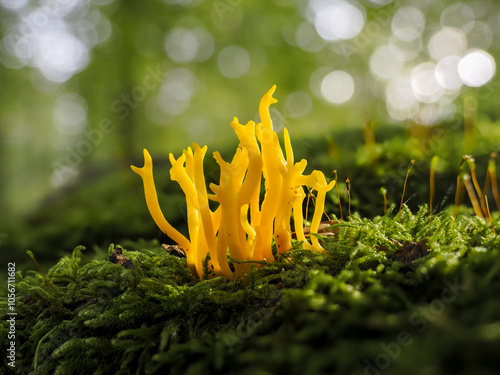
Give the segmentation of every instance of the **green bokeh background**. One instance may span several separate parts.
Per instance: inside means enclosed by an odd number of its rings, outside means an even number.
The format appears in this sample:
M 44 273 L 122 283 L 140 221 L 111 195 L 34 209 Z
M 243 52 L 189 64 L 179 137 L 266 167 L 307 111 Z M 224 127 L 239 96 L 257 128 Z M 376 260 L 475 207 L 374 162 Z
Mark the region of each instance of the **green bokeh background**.
M 479 175 L 483 178 L 488 153 L 499 149 L 498 110 L 498 80 L 494 77 L 479 88 L 463 86 L 453 94 L 447 93 L 439 103 L 451 112 L 424 125 L 423 114 L 437 111 L 434 106 L 420 103 L 417 113 L 404 120 L 391 117 L 386 104 L 386 82 L 376 78 L 370 68 L 370 59 L 377 47 L 394 40 L 393 18 L 402 10 L 413 6 L 426 18 L 414 57 L 404 62 L 401 75 L 419 64 L 433 60 L 427 47 L 433 35 L 454 20 L 452 26 L 466 34 L 468 43 L 463 53 L 481 47 L 498 61 L 500 42 L 500 8 L 496 1 L 420 1 L 349 1 L 363 15 L 363 26 L 355 36 L 334 41 L 323 40 L 314 26 L 314 9 L 325 2 L 298 0 L 248 1 L 152 0 L 143 2 L 102 0 L 60 3 L 50 1 L 44 6 L 31 0 L 16 8 L 12 1 L 2 0 L 1 4 L 0 89 L 0 252 L 3 260 L 26 260 L 25 250 L 30 249 L 42 259 L 55 259 L 79 244 L 101 248 L 124 239 L 157 238 L 166 242 L 148 215 L 139 178 L 130 171 L 129 164 L 140 165 L 142 149 L 147 147 L 155 161 L 161 204 L 169 220 L 183 228 L 183 196 L 168 176 L 168 153 L 178 154 L 193 142 L 208 145 L 210 153 L 219 149 L 225 158 L 231 158 L 238 142 L 228 123 L 236 116 L 243 122 L 258 119 L 257 109 L 260 98 L 274 83 L 278 86 L 272 114 L 278 131 L 287 125 L 298 158 L 307 157 L 310 168 L 320 168 L 332 178 L 331 170 L 337 169 L 340 182 L 351 177 L 353 206 L 367 217 L 383 213 L 379 188 L 387 186 L 389 202 L 398 204 L 409 160 L 416 159 L 414 180 L 410 182 L 408 194 L 415 206 L 427 202 L 427 176 L 431 157 L 437 153 L 442 159 L 438 172 L 438 200 L 443 207 L 453 202 L 453 183 L 461 156 L 466 152 L 476 155 Z M 48 75 L 42 57 L 47 44 L 35 43 L 42 33 L 53 30 L 78 39 L 89 60 L 63 78 Z M 321 80 L 329 71 L 347 71 L 356 86 L 353 95 L 344 103 L 330 103 L 320 91 Z M 46 64 L 64 67 L 64 58 L 75 52 L 54 38 L 59 55 L 48 55 Z M 207 156 L 208 181 L 217 179 L 217 165 Z M 336 196 L 332 193 L 329 210 L 338 216 Z M 464 138 L 464 114 L 472 129 Z M 483 33 L 467 31 L 478 24 Z M 341 182 L 342 200 L 345 187 Z

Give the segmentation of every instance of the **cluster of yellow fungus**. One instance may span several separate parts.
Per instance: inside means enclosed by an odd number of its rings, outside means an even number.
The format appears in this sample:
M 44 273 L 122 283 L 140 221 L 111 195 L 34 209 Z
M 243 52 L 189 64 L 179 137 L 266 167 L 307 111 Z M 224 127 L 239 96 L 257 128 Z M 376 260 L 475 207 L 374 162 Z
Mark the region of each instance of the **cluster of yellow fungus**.
M 148 151 L 144 150 L 145 165 L 141 168 L 131 166 L 132 170 L 142 177 L 147 205 L 152 217 L 159 228 L 185 251 L 188 267 L 201 277 L 203 273 L 203 262 L 208 252 L 214 273 L 232 279 L 240 278 L 249 273 L 252 260 L 271 262 L 275 260 L 272 250 L 273 236 L 279 253 L 287 252 L 292 246 L 291 218 L 292 214 L 297 239 L 303 242 L 303 248 L 324 252 L 316 236 L 312 235 L 309 243 L 304 234 L 303 203 L 305 196 L 303 185 L 317 191 L 314 215 L 310 227 L 310 234 L 317 233 L 323 212 L 326 193 L 334 187 L 335 181 L 328 183 L 323 173 L 316 170 L 307 176 L 303 174 L 307 164 L 306 160 L 295 163 L 288 131 L 284 128 L 284 155 L 279 143 L 278 135 L 273 129 L 269 109 L 270 105 L 277 102 L 272 96 L 277 86 L 273 86 L 262 98 L 259 107 L 260 123 L 249 122 L 243 126 L 235 117 L 231 124 L 240 142 L 231 163 L 224 161 L 219 153 L 215 151 L 214 156 L 221 169 L 219 185 L 210 184 L 211 195 L 207 191 L 203 169 L 203 161 L 207 148 L 194 143 L 176 160 L 172 154 L 168 155 L 172 166 L 170 170 L 171 179 L 178 182 L 186 196 L 189 239 L 170 225 L 160 209 L 153 177 L 152 160 Z M 234 273 L 228 263 L 228 253 L 233 260 L 251 262 L 233 263 Z M 208 199 L 220 203 L 214 211 L 210 209 Z M 263 177 L 265 189 L 264 200 L 259 202 Z

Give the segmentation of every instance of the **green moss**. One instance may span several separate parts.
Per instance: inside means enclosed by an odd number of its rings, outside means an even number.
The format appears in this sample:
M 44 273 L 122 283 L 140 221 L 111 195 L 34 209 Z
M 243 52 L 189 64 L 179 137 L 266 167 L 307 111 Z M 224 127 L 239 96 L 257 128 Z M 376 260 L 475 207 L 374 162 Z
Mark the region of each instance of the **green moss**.
M 17 273 L 17 365 L 20 373 L 47 374 L 153 374 L 160 373 L 183 374 L 271 374 L 287 372 L 293 374 L 347 374 L 494 373 L 500 364 L 497 354 L 500 343 L 500 311 L 496 303 L 500 289 L 500 238 L 494 235 L 490 225 L 468 214 L 461 214 L 454 222 L 452 209 L 435 215 L 430 225 L 425 205 L 415 215 L 404 208 L 399 225 L 397 214 L 391 213 L 369 220 L 353 216 L 350 222 L 341 223 L 338 236 L 321 238 L 327 251 L 323 256 L 302 249 L 298 245 L 278 261 L 253 270 L 246 280 L 231 282 L 221 277 L 198 281 L 187 268 L 185 260 L 169 254 L 157 243 L 149 244 L 147 249 L 123 250 L 123 255 L 132 260 L 134 268 L 127 268 L 103 259 L 84 263 L 81 258 L 83 247 L 76 248 L 71 256 L 62 258 L 46 275 L 51 285 L 37 272 Z M 428 238 L 429 254 L 410 265 L 397 260 L 398 241 L 418 241 Z M 2 332 L 8 326 L 4 315 L 1 320 Z M 129 242 L 126 247 L 133 249 L 140 245 Z M 121 247 L 110 245 L 109 253 Z M 2 312 L 7 303 L 2 300 Z

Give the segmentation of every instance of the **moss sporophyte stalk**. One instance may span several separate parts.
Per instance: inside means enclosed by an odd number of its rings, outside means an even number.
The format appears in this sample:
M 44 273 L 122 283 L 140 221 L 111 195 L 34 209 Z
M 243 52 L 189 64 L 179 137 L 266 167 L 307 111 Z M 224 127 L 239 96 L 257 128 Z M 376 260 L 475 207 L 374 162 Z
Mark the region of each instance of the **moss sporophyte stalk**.
M 285 127 L 283 134 L 284 154 L 277 135 L 274 131 L 269 111 L 270 105 L 277 102 L 272 96 L 277 86 L 273 86 L 261 99 L 259 107 L 260 123 L 250 121 L 245 125 L 240 124 L 236 116 L 231 124 L 239 140 L 239 145 L 231 162 L 224 161 L 218 151 L 212 154 L 220 167 L 220 180 L 218 185 L 212 183 L 209 187 L 213 194 L 207 192 L 203 167 L 203 162 L 208 146 L 201 147 L 196 143 L 184 150 L 179 158 L 169 155 L 171 164 L 170 177 L 180 185 L 186 197 L 189 240 L 172 226 L 163 215 L 158 200 L 153 175 L 152 159 L 148 151 L 144 149 L 145 164 L 142 168 L 130 166 L 143 180 L 146 202 L 151 215 L 158 227 L 185 251 L 189 268 L 201 277 L 204 273 L 203 262 L 209 253 L 211 266 L 216 276 L 223 275 L 229 279 L 236 279 L 250 273 L 251 261 L 272 263 L 275 259 L 272 250 L 272 243 L 274 238 L 278 252 L 283 253 L 291 249 L 292 245 L 291 221 L 293 220 L 297 240 L 302 241 L 305 249 L 325 252 L 315 235 L 310 236 L 310 242 L 305 238 L 302 204 L 306 195 L 303 186 L 307 186 L 317 192 L 315 209 L 310 228 L 311 235 L 317 233 L 324 210 L 326 193 L 335 186 L 335 180 L 328 183 L 323 173 L 314 169 L 309 175 L 303 175 L 308 161 L 295 162 L 289 134 Z M 260 197 L 262 177 L 264 181 L 265 193 L 261 203 Z M 209 200 L 220 203 L 214 211 L 209 208 Z M 228 262 L 228 254 L 234 261 L 234 273 Z

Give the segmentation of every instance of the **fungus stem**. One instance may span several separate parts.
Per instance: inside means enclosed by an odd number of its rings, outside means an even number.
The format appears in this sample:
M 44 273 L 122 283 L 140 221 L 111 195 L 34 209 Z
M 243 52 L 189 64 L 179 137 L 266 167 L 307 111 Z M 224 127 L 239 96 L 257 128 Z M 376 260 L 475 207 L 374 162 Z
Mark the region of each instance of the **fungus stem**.
M 305 217 L 304 221 L 307 223 L 309 209 L 309 205 L 310 199 L 312 195 L 311 189 L 307 186 L 307 195 L 306 208 Z
M 484 216 L 479 203 L 475 194 L 474 188 L 471 182 L 471 177 L 468 173 L 463 176 L 463 180 L 468 194 L 470 199 L 476 215 L 481 218 L 484 218 Z
M 401 223 L 401 212 L 403 204 L 405 192 L 406 190 L 407 181 L 411 170 L 412 169 L 415 162 L 415 159 L 412 159 L 408 167 L 407 172 L 404 183 L 402 196 L 399 211 L 399 223 Z
M 491 177 L 489 171 L 489 163 L 488 166 L 487 172 L 485 177 L 485 181 L 483 187 L 483 193 L 486 197 L 489 193 L 491 188 Z
M 487 216 L 487 213 L 485 199 L 477 179 L 475 159 L 472 157 L 470 155 L 467 161 L 470 169 L 473 185 L 479 197 L 480 201 L 480 206 L 484 215 Z
M 164 233 L 171 238 L 181 246 L 187 255 L 190 247 L 190 242 L 181 233 L 171 226 L 165 218 L 160 208 L 158 201 L 153 175 L 153 166 L 152 159 L 148 151 L 144 148 L 143 152 L 144 158 L 144 166 L 140 168 L 131 165 L 131 169 L 141 177 L 143 181 L 145 195 L 147 206 L 152 217 L 156 224 L 162 231 Z M 172 162 L 173 157 L 171 159 Z
M 349 222 L 351 219 L 351 202 L 350 185 L 350 180 L 348 177 L 346 180 L 346 188 L 348 196 L 348 208 Z
M 343 214 L 342 210 L 340 194 L 339 190 L 338 181 L 337 170 L 335 170 L 333 171 L 334 175 L 334 179 L 336 183 L 336 188 L 338 199 L 340 214 L 341 221 L 343 221 Z
M 497 156 L 497 152 L 492 152 L 490 155 L 490 159 L 488 165 L 488 174 L 490 177 L 491 187 L 497 208 L 498 211 L 500 211 L 500 196 L 497 184 L 496 169 L 495 160 Z
M 497 235 L 496 232 L 495 227 L 494 227 L 490 211 L 488 201 L 486 194 L 484 197 L 487 211 L 488 216 L 488 220 L 492 227 L 494 235 L 496 236 Z
M 469 155 L 464 155 L 460 163 L 457 176 L 457 184 L 455 198 L 454 217 L 455 221 L 458 213 L 458 207 L 460 203 L 461 188 L 462 182 L 461 175 L 464 163 L 467 159 Z
M 433 203 L 435 191 L 435 171 L 437 164 L 439 160 L 439 155 L 438 157 L 437 155 L 432 158 L 431 162 L 430 173 L 430 194 L 429 201 L 430 219 L 430 223 L 432 223 L 433 213 Z
M 308 186 L 308 198 L 310 197 L 315 208 L 314 208 L 316 211 L 316 198 L 313 193 L 312 195 L 312 191 Z M 323 214 L 326 216 L 328 221 L 330 221 L 331 220 L 329 216 L 325 210 L 323 210 Z M 337 181 L 333 180 L 336 185 L 336 182 Z M 309 202 L 309 198 L 307 203 L 308 204 Z
M 56 290 L 54 286 L 46 276 L 37 262 L 33 253 L 29 250 L 26 251 L 26 252 L 29 257 L 33 260 L 40 273 L 44 279 L 46 283 L 50 286 L 59 297 L 61 297 L 60 293 Z
M 384 214 L 386 214 L 387 210 L 387 189 L 385 187 L 381 187 L 381 189 L 380 190 L 384 200 Z

